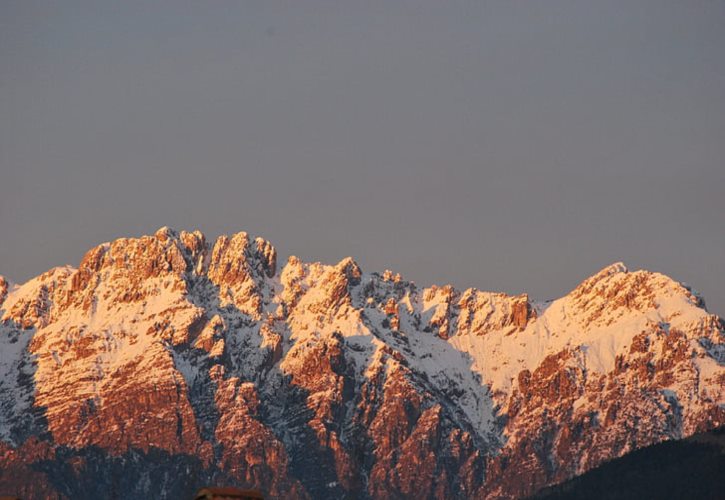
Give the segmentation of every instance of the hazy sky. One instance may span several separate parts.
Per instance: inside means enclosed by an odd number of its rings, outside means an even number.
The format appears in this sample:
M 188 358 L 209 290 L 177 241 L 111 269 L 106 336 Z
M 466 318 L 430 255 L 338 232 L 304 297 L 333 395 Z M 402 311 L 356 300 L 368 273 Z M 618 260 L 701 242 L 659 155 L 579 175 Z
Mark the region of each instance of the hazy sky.
M 542 300 L 562 295 L 603 266 L 622 259 L 629 267 L 662 271 L 702 292 L 711 311 L 725 313 L 725 1 L 339 2 L 251 2 L 7 1 L 0 2 L 0 273 L 21 282 L 56 265 L 77 264 L 87 248 L 116 237 L 149 234 L 161 226 L 202 230 L 209 237 L 242 230 L 271 239 L 281 254 L 333 263 L 350 254 L 369 272 L 389 268 L 422 285 L 434 283 L 529 294 Z

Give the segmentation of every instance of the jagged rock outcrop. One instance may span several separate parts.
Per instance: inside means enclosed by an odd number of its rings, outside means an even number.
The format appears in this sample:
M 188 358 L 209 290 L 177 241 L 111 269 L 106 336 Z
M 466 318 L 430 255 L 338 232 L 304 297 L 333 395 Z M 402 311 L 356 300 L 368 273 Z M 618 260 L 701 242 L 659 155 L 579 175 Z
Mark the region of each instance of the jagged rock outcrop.
M 621 264 L 610 265 L 555 302 L 535 302 L 526 295 L 513 296 L 447 286 L 422 289 L 391 272 L 366 274 L 350 257 L 335 265 L 303 262 L 293 256 L 277 270 L 277 252 L 269 242 L 240 233 L 208 243 L 202 233 L 161 229 L 151 236 L 120 239 L 89 250 L 77 268 L 57 267 L 18 287 L 0 277 L 0 492 L 29 498 L 143 496 L 179 498 L 203 483 L 232 484 L 261 489 L 276 498 L 519 498 L 583 472 L 635 448 L 717 427 L 725 421 L 725 328 L 721 319 L 705 311 L 703 301 L 691 290 L 665 276 L 645 271 L 630 272 Z

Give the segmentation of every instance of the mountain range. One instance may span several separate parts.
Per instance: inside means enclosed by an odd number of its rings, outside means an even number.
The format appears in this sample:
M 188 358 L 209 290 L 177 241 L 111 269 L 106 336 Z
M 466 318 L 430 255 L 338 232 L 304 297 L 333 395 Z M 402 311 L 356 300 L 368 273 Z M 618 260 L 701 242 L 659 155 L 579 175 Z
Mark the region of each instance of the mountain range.
M 273 244 L 242 232 L 208 242 L 201 232 L 174 231 L 166 227 L 147 237 L 118 239 L 89 250 L 77 267 L 56 267 L 21 285 L 0 277 L 0 493 L 32 498 L 186 498 L 205 485 L 232 485 L 258 489 L 273 498 L 524 498 L 638 449 L 664 441 L 680 439 L 725 425 L 725 321 L 707 311 L 703 299 L 688 287 L 664 275 L 613 264 L 592 275 L 559 300 L 537 301 L 527 296 L 441 286 L 422 288 L 392 272 L 365 272 L 351 257 L 330 265 L 291 258 L 279 266 Z

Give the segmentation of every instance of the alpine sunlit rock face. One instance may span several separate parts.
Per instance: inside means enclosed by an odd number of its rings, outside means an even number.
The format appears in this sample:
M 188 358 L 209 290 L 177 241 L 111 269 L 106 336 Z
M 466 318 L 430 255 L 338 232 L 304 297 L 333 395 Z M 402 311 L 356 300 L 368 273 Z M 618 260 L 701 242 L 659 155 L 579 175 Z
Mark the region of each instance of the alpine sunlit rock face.
M 155 235 L 103 244 L 87 252 L 78 268 L 55 268 L 18 287 L 0 277 L 0 493 L 32 498 L 114 498 L 127 497 L 184 498 L 204 484 L 235 485 L 260 489 L 275 498 L 519 498 L 572 477 L 637 448 L 715 428 L 725 423 L 725 329 L 721 319 L 707 312 L 701 299 L 686 287 L 661 274 L 629 270 L 617 263 L 589 278 L 564 297 L 550 302 L 447 286 L 422 289 L 392 273 L 365 273 L 350 257 L 334 265 L 302 262 L 293 256 L 280 268 L 275 248 L 265 240 L 240 233 L 208 244 L 202 234 L 161 229 Z

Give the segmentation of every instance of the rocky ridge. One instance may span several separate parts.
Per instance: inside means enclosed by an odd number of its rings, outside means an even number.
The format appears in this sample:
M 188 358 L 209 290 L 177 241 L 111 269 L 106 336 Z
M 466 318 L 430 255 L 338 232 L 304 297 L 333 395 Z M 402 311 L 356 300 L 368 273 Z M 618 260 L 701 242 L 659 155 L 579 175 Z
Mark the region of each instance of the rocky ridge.
M 275 248 L 265 240 L 240 233 L 208 243 L 202 233 L 161 229 L 151 236 L 120 239 L 89 250 L 77 268 L 57 267 L 20 286 L 0 277 L 0 491 L 37 499 L 53 495 L 86 498 L 145 495 L 179 499 L 201 484 L 236 484 L 260 489 L 279 498 L 509 498 L 526 496 L 637 448 L 721 426 L 725 420 L 725 328 L 721 319 L 708 313 L 701 298 L 685 286 L 659 273 L 627 270 L 623 264 L 610 265 L 558 300 L 538 303 L 525 296 L 441 287 L 420 288 L 391 272 L 366 274 L 350 257 L 334 265 L 303 262 L 292 256 L 280 270 Z

